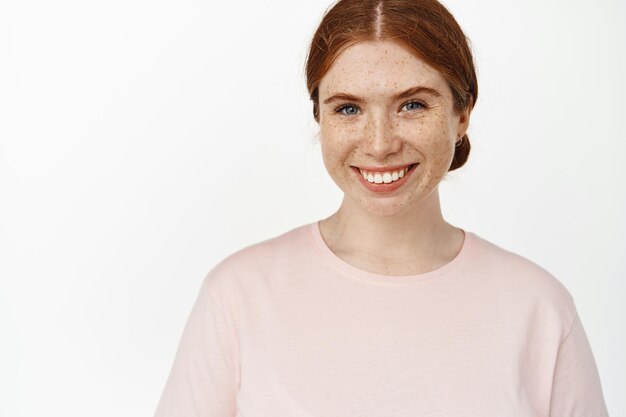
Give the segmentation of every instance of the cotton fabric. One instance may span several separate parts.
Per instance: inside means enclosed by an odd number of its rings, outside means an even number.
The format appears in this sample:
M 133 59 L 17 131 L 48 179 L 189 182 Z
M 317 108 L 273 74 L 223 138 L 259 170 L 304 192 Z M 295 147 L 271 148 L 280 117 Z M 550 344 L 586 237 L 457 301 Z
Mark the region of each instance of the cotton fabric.
M 401 276 L 382 275 L 362 270 L 338 258 L 323 241 L 318 220 L 237 251 L 218 263 L 204 278 L 183 333 L 154 417 L 572 417 L 608 417 L 596 364 L 572 296 L 558 279 L 538 265 L 465 230 L 463 247 L 453 260 L 432 272 Z

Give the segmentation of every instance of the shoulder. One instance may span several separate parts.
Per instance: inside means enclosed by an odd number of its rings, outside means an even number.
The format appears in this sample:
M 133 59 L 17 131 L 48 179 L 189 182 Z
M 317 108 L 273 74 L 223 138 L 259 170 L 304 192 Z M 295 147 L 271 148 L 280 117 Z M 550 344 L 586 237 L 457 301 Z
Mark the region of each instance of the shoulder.
M 572 295 L 560 279 L 542 266 L 526 257 L 500 246 L 473 233 L 474 243 L 474 250 L 470 262 L 472 271 L 478 274 L 492 288 L 501 295 L 515 303 L 520 302 L 540 310 L 550 310 L 560 317 L 562 321 L 571 323 L 575 315 L 575 305 Z
M 251 282 L 253 277 L 272 274 L 280 274 L 280 268 L 287 267 L 291 264 L 298 263 L 298 259 L 306 256 L 310 240 L 309 236 L 311 223 L 309 223 L 288 230 L 280 234 L 246 246 L 230 254 L 213 266 L 204 279 L 205 284 L 218 291 L 224 287 L 229 287 L 242 285 L 246 282 Z
M 484 273 L 490 273 L 502 280 L 506 279 L 509 283 L 522 286 L 531 289 L 553 292 L 557 295 L 568 298 L 572 297 L 569 292 L 560 280 L 556 278 L 553 274 L 542 266 L 526 257 L 507 249 L 484 238 L 473 233 L 475 249 L 471 261 L 476 269 L 480 270 Z

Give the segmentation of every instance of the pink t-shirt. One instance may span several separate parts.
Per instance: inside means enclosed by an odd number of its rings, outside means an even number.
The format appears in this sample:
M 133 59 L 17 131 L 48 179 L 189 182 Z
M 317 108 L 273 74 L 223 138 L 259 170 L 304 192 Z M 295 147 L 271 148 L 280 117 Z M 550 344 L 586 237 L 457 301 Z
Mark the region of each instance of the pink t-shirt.
M 347 263 L 333 253 L 321 237 L 317 221 L 237 251 L 220 262 L 205 276 L 184 331 L 154 417 L 608 417 L 594 356 L 569 291 L 552 275 L 536 264 L 465 230 L 464 246 L 453 260 L 436 270 L 418 275 L 390 276 L 368 272 Z

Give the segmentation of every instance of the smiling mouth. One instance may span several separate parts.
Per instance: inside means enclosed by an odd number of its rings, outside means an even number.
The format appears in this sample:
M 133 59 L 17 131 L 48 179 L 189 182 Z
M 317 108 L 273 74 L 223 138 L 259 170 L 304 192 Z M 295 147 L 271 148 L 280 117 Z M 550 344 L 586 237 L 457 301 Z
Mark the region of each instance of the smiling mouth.
M 359 175 L 363 176 L 363 179 L 369 183 L 376 184 L 387 184 L 395 182 L 401 179 L 418 165 L 418 163 L 414 163 L 406 166 L 394 169 L 384 170 L 370 170 L 352 166 L 352 167 Z

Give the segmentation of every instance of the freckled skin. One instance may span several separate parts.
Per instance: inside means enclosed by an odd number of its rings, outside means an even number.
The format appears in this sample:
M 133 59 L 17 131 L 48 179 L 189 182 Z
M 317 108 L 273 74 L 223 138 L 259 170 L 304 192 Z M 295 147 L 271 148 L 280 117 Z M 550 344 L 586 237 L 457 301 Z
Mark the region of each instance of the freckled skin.
M 453 110 L 451 92 L 445 80 L 439 73 L 396 43 L 387 42 L 359 43 L 344 51 L 322 80 L 319 87 L 320 105 L 320 135 L 324 163 L 332 178 L 343 191 L 370 211 L 383 215 L 392 215 L 409 209 L 427 197 L 434 190 L 445 175 L 453 157 L 455 143 L 465 131 L 465 127 Z M 411 189 L 392 197 L 388 196 L 376 196 L 363 189 L 349 169 L 350 165 L 386 165 L 413 162 L 421 163 L 414 175 Z M 442 92 L 443 97 L 435 98 L 425 93 L 418 94 L 414 97 L 425 101 L 430 108 L 414 110 L 398 110 L 404 102 L 391 102 L 393 93 L 423 84 Z M 352 116 L 335 113 L 335 108 L 343 102 L 323 104 L 324 99 L 336 92 L 345 92 L 365 98 L 367 103 L 359 106 L 361 114 Z
M 469 120 L 469 109 L 459 115 L 454 111 L 451 91 L 445 79 L 435 70 L 402 46 L 390 41 L 356 43 L 341 53 L 319 84 L 319 113 L 320 141 L 324 163 L 329 175 L 345 194 L 340 210 L 321 224 L 322 233 L 330 247 L 352 258 L 353 264 L 365 265 L 374 253 L 381 259 L 397 259 L 403 257 L 411 262 L 415 260 L 415 246 L 436 246 L 432 237 L 439 237 L 440 246 L 451 241 L 452 227 L 442 220 L 437 186 L 447 172 L 454 154 L 455 144 L 465 133 Z M 393 193 L 381 195 L 368 190 L 361 184 L 350 167 L 364 165 L 380 166 L 415 163 L 419 163 L 406 184 Z M 392 95 L 416 86 L 426 86 L 439 91 L 441 98 L 422 91 L 407 98 L 395 100 Z M 341 100 L 325 104 L 324 100 L 337 93 L 344 93 L 363 98 L 364 102 L 359 103 Z M 406 103 L 417 100 L 425 103 L 426 107 L 406 107 Z M 395 250 L 387 246 L 393 242 L 408 242 Z M 347 111 L 337 112 L 337 107 L 352 105 Z M 381 269 L 388 271 L 388 266 Z

